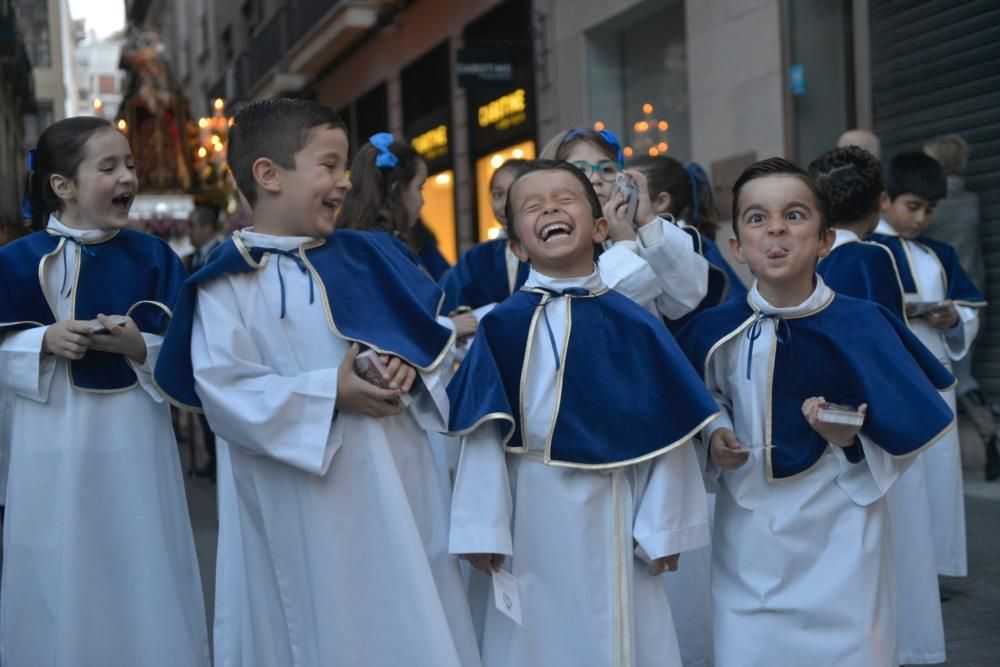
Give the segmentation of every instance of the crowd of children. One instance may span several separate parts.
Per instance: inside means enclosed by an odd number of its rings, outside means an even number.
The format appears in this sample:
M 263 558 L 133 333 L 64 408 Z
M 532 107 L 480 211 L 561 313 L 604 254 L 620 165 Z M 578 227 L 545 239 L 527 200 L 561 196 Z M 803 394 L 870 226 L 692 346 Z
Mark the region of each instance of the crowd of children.
M 450 270 L 420 227 L 426 164 L 409 144 L 385 132 L 374 135 L 349 159 L 348 131 L 337 114 L 311 101 L 278 99 L 251 103 L 236 113 L 229 133 L 228 164 L 254 224 L 219 240 L 216 210 L 195 211 L 195 252 L 186 268 L 165 242 L 125 227 L 138 186 L 127 140 L 106 120 L 74 117 L 49 126 L 32 155 L 27 200 L 37 231 L 0 249 L 0 442 L 6 509 L 0 606 L 0 663 L 7 665 L 233 666 L 417 665 L 422 667 L 747 665 L 892 666 L 945 660 L 937 575 L 967 574 L 952 364 L 969 354 L 985 301 L 949 245 L 922 235 L 947 180 L 938 162 L 920 152 L 899 154 L 884 168 L 870 151 L 837 147 L 804 169 L 777 157 L 751 164 L 733 186 L 731 255 L 754 276 L 748 289 L 715 243 L 720 217 L 704 169 L 659 155 L 626 163 L 613 133 L 575 128 L 558 134 L 535 160 L 512 160 L 495 171 L 490 184 L 492 207 L 504 234 L 468 250 Z M 218 480 L 219 525 L 212 652 L 168 402 L 199 413 L 213 439 L 211 472 Z

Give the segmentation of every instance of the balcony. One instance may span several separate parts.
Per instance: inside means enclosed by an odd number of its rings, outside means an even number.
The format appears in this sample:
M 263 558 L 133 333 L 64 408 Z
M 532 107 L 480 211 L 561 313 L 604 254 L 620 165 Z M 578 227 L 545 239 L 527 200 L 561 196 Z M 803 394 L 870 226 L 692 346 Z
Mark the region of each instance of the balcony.
M 301 0 L 291 5 L 279 8 L 251 37 L 250 44 L 229 63 L 224 74 L 211 88 L 210 97 L 223 97 L 230 104 L 241 100 L 266 98 L 296 93 L 305 87 L 310 79 L 341 54 L 359 37 L 377 26 L 382 13 L 398 3 L 387 0 Z

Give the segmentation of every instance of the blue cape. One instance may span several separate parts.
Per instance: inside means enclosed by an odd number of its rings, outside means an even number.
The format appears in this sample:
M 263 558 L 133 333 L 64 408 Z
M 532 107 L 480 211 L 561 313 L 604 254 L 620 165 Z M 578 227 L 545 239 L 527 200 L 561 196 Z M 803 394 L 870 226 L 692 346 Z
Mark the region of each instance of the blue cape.
M 73 294 L 73 305 L 70 319 L 92 320 L 100 313 L 131 316 L 142 332 L 161 334 L 165 331 L 186 274 L 183 264 L 168 244 L 151 235 L 124 229 L 105 241 L 86 244 L 80 253 L 77 274 L 66 281 Z M 0 249 L 0 333 L 54 324 L 56 319 L 46 299 L 42 279 L 41 263 L 69 242 L 62 236 L 40 231 L 18 240 Z M 70 384 L 77 389 L 105 392 L 127 390 L 137 384 L 137 377 L 123 355 L 90 350 L 81 359 L 70 362 Z
M 430 243 L 421 250 L 417 255 L 425 268 L 435 282 L 439 281 L 449 269 L 450 265 L 440 251 L 436 244 Z
M 677 333 L 698 314 L 727 301 L 741 301 L 746 299 L 747 289 L 740 278 L 725 259 L 718 247 L 712 240 L 701 234 L 695 227 L 685 226 L 680 228 L 691 237 L 695 251 L 704 257 L 709 264 L 708 287 L 706 295 L 694 310 L 675 320 L 663 319 L 671 332 Z
M 571 327 L 558 378 L 557 412 L 543 458 L 546 464 L 582 468 L 599 468 L 636 462 L 653 457 L 689 439 L 718 413 L 717 405 L 662 324 L 631 300 L 615 292 L 607 291 L 596 295 L 571 297 Z M 499 420 L 507 452 L 526 453 L 521 430 L 523 370 L 531 360 L 525 356 L 533 335 L 545 336 L 540 305 L 550 299 L 545 292 L 523 289 L 510 296 L 483 318 L 469 353 L 447 388 L 451 406 L 449 429 L 454 434 L 469 433 L 487 420 Z
M 941 265 L 945 277 L 947 298 L 959 305 L 974 307 L 982 307 L 986 305 L 986 299 L 961 267 L 955 250 L 948 244 L 922 236 L 910 242 L 921 245 L 932 252 Z M 919 292 L 914 276 L 909 254 L 902 239 L 897 236 L 873 233 L 869 238 L 889 249 L 895 259 L 904 292 L 914 294 Z
M 905 322 L 904 299 L 897 267 L 892 255 L 885 246 L 876 243 L 858 242 L 848 242 L 836 248 L 826 257 L 819 262 L 817 272 L 828 286 L 836 292 L 851 297 L 872 301 L 884 307 Z
M 765 444 L 775 446 L 767 451 L 769 479 L 787 478 L 804 473 L 817 463 L 828 445 L 809 425 L 801 413 L 802 403 L 809 397 L 824 396 L 828 402 L 857 406 L 868 403 L 868 413 L 861 431 L 894 457 L 909 454 L 930 445 L 954 425 L 954 414 L 937 392 L 949 388 L 955 380 L 901 320 L 877 304 L 836 294 L 827 305 L 810 315 L 784 319 L 779 324 L 770 388 L 770 415 L 754 415 L 771 423 Z M 703 377 L 714 352 L 737 336 L 747 335 L 759 313 L 747 301 L 726 303 L 699 316 L 678 335 L 678 342 Z
M 442 310 L 447 314 L 461 306 L 467 306 L 473 309 L 493 303 L 500 303 L 510 295 L 505 252 L 507 239 L 494 239 L 479 244 L 471 248 L 461 256 L 455 266 L 447 272 L 441 281 L 441 285 L 445 292 L 445 302 Z M 520 289 L 527 279 L 529 271 L 528 263 L 519 262 L 514 290 Z
M 349 341 L 355 341 L 380 352 L 395 355 L 421 370 L 435 368 L 453 342 L 453 332 L 435 320 L 442 298 L 441 290 L 401 251 L 392 235 L 338 229 L 332 236 L 300 248 L 298 254 L 311 272 L 331 330 L 336 336 Z M 185 282 L 155 368 L 154 377 L 159 387 L 175 404 L 195 409 L 201 406 L 196 393 L 190 351 L 190 346 L 198 285 L 231 273 L 255 271 L 265 266 L 264 256 L 271 253 L 259 248 L 248 248 L 236 237 L 231 237 L 214 251 L 206 264 Z

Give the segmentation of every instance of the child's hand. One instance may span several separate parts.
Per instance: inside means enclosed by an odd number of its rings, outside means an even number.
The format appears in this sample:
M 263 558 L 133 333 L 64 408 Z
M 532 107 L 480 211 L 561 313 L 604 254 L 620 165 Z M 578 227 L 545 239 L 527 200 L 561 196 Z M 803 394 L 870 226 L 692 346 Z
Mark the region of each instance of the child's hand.
M 634 222 L 637 227 L 644 227 L 658 218 L 657 214 L 652 210 L 651 199 L 648 190 L 648 182 L 644 174 L 637 170 L 625 170 L 625 173 L 631 175 L 635 180 L 638 187 L 638 201 L 636 209 Z
M 652 564 L 649 571 L 652 576 L 658 576 L 666 571 L 674 572 L 678 569 L 679 558 L 680 554 L 674 554 L 655 559 Z
M 626 219 L 627 209 L 627 203 L 622 193 L 618 192 L 611 197 L 603 207 L 604 216 L 608 222 L 608 236 L 612 241 L 635 240 L 636 232 L 633 220 Z
M 358 376 L 354 369 L 354 362 L 360 351 L 358 344 L 354 342 L 341 360 L 337 375 L 337 394 L 335 407 L 340 411 L 366 415 L 377 418 L 401 414 L 404 408 L 401 404 L 393 404 L 386 402 L 396 400 L 402 393 L 399 389 L 383 389 L 374 385 Z
M 923 318 L 932 327 L 939 330 L 948 330 L 955 326 L 959 320 L 959 315 L 952 301 L 948 300 L 942 302 L 932 310 L 926 313 Z
M 845 448 L 853 445 L 857 434 L 861 431 L 861 426 L 844 424 L 837 424 L 821 422 L 818 417 L 818 410 L 827 404 L 824 397 L 813 397 L 806 400 L 802 406 L 802 412 L 810 426 L 826 441 L 838 447 Z M 867 411 L 867 404 L 863 404 L 857 410 L 864 416 Z
M 736 469 L 745 464 L 749 456 L 749 451 L 744 451 L 732 430 L 721 428 L 713 432 L 710 441 L 710 452 L 711 460 L 724 469 Z
M 469 561 L 474 568 L 487 575 L 491 576 L 493 572 L 499 571 L 505 559 L 503 555 L 497 554 L 478 553 L 474 554 L 464 554 L 461 557 Z
M 119 325 L 104 314 L 98 314 L 97 319 L 107 329 L 107 333 L 94 333 L 90 335 L 91 342 L 90 349 L 98 351 L 122 354 L 141 364 L 145 362 L 147 351 L 145 342 L 140 331 L 130 317 L 124 318 L 124 324 Z
M 459 341 L 463 340 L 475 334 L 478 327 L 478 321 L 473 313 L 469 312 L 449 316 L 455 328 L 456 336 Z
M 408 393 L 412 387 L 417 375 L 416 369 L 397 357 L 389 355 L 380 355 L 379 358 L 383 366 L 385 366 L 387 375 L 383 378 L 388 382 L 390 389 L 399 389 L 401 393 Z
M 91 345 L 90 330 L 87 321 L 79 320 L 67 320 L 54 323 L 47 328 L 44 334 L 42 344 L 42 351 L 46 354 L 51 354 L 71 360 L 77 360 L 82 358 Z

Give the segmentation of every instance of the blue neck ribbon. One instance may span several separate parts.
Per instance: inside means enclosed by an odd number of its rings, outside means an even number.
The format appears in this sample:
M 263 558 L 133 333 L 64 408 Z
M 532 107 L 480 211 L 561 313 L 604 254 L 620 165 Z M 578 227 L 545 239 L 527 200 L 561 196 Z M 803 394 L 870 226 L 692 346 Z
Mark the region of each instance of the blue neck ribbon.
M 286 297 L 285 286 L 281 269 L 281 261 L 282 257 L 286 257 L 292 260 L 302 273 L 307 275 L 309 283 L 309 304 L 314 303 L 314 285 L 312 276 L 302 258 L 296 251 L 292 251 L 269 247 L 258 247 L 253 249 L 262 253 L 269 253 L 277 256 L 275 260 L 279 282 L 280 290 L 280 319 L 285 319 L 286 313 Z
M 81 253 L 92 257 L 96 254 L 88 245 L 71 236 L 57 233 L 55 236 L 65 239 L 67 243 L 74 243 L 81 251 Z M 65 246 L 62 253 L 63 277 L 60 293 L 67 298 L 72 290 L 72 285 L 67 289 L 68 269 Z
M 775 321 L 775 335 L 779 343 L 789 343 L 791 338 L 791 331 L 787 322 L 780 314 L 760 312 L 747 331 L 747 337 L 750 342 L 746 370 L 746 379 L 750 381 L 754 345 L 757 339 L 761 336 L 763 323 L 766 319 Z
M 583 288 L 573 287 L 562 291 L 546 288 L 536 288 L 549 295 L 549 299 L 544 298 L 540 301 L 539 306 L 541 308 L 554 358 L 556 369 L 560 369 L 560 357 L 558 347 L 555 338 L 547 313 L 547 306 L 553 298 L 562 296 L 573 297 L 584 297 L 591 296 L 591 292 Z

